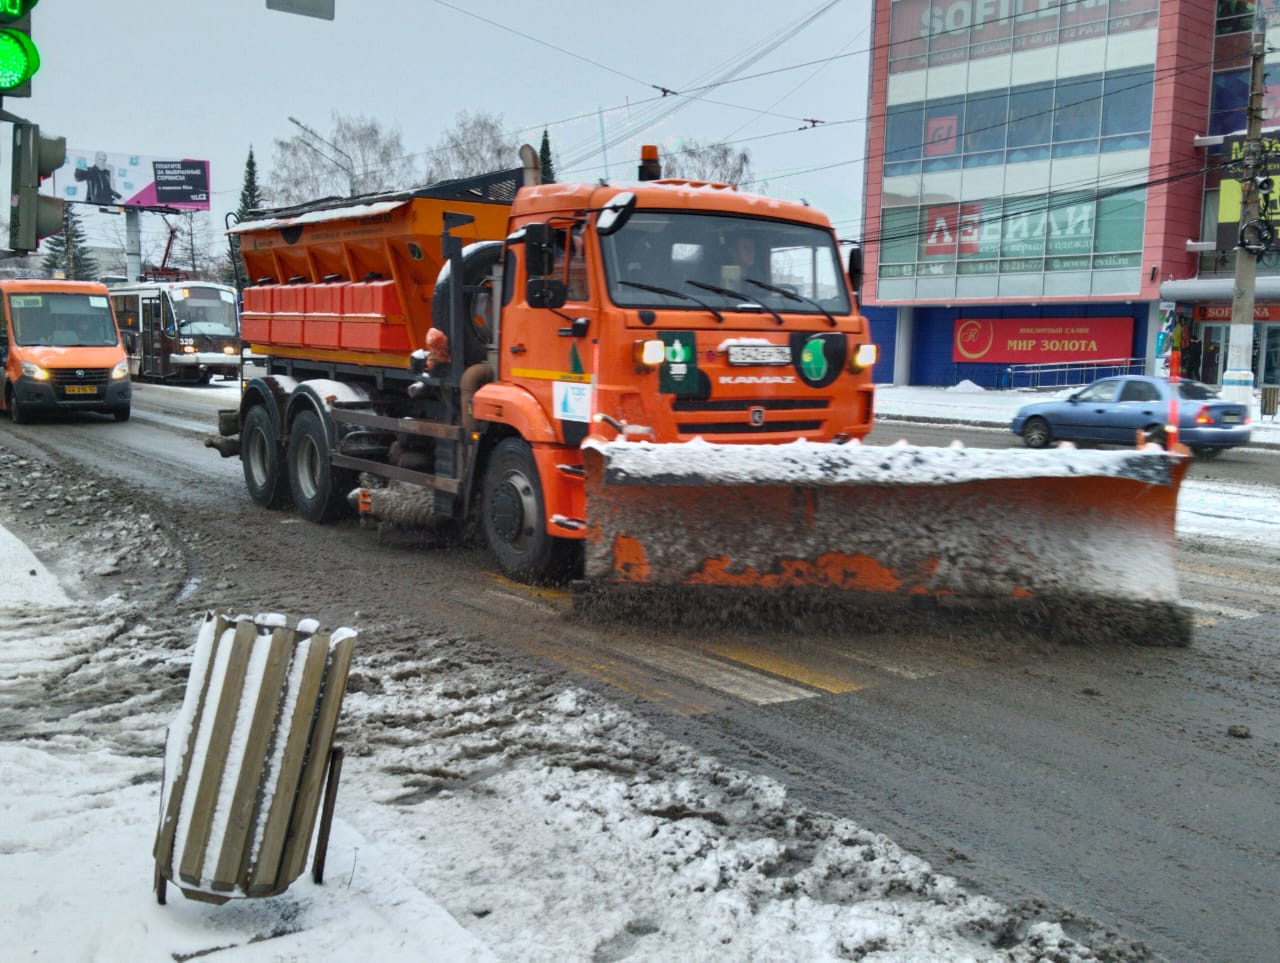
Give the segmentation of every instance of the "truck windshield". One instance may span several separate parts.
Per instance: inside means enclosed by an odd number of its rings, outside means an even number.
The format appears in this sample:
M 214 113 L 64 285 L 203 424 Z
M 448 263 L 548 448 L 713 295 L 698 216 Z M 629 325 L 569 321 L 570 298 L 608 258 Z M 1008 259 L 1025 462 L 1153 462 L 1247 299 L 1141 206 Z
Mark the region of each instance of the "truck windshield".
M 17 344 L 25 346 L 110 346 L 118 343 L 118 336 L 106 295 L 51 292 L 24 292 L 9 294 L 9 308 L 13 322 L 14 336 Z
M 814 226 L 781 221 L 677 211 L 638 210 L 619 231 L 600 239 L 611 301 L 620 306 L 700 310 L 697 301 L 672 295 L 672 291 L 694 296 L 722 311 L 759 310 L 808 314 L 848 314 L 850 304 L 835 242 L 829 231 Z
M 173 307 L 180 334 L 191 336 L 236 337 L 238 332 L 234 293 L 217 288 L 193 285 L 173 290 Z

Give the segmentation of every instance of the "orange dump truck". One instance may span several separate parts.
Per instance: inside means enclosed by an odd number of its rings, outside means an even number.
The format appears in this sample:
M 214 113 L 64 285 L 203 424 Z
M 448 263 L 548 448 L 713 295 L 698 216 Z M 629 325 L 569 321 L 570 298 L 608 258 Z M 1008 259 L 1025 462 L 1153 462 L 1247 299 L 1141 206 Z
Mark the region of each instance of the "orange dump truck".
M 979 599 L 1045 614 L 1054 598 L 1088 596 L 1129 609 L 1172 606 L 1172 508 L 1184 463 L 1161 452 L 1125 452 L 1095 463 L 1024 460 L 1020 479 L 954 455 L 920 456 L 933 470 L 885 469 L 885 452 L 857 444 L 872 429 L 874 344 L 855 297 L 861 272 L 856 252 L 844 257 L 826 216 L 809 206 L 739 192 L 727 185 L 660 178 L 651 159 L 633 184 L 539 184 L 535 152 L 525 147 L 524 168 L 402 193 L 323 202 L 256 214 L 233 228 L 249 285 L 243 295 L 242 337 L 266 365 L 208 443 L 241 459 L 249 495 L 265 507 L 292 503 L 307 520 L 328 522 L 353 509 L 392 522 L 477 524 L 501 571 L 526 582 L 577 577 L 583 605 L 648 603 L 649 594 L 767 598 L 812 612 L 840 600 Z M 1136 533 L 1165 549 L 1146 580 L 1117 576 L 1096 560 Z M 1081 526 L 1078 496 L 1108 523 Z

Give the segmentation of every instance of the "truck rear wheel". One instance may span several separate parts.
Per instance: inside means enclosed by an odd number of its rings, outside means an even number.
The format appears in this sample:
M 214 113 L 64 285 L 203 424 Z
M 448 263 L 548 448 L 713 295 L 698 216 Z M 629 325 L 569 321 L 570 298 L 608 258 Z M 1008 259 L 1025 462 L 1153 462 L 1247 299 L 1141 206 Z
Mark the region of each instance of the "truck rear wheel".
M 552 537 L 546 530 L 545 503 L 535 462 L 528 444 L 519 438 L 505 438 L 491 452 L 485 472 L 482 502 L 482 527 L 487 545 L 502 572 L 512 578 L 532 583 L 562 580 L 570 576 L 576 546 L 571 541 Z
M 289 485 L 295 506 L 302 517 L 310 521 L 321 523 L 334 521 L 347 510 L 346 494 L 355 484 L 354 474 L 333 467 L 330 459 L 331 447 L 321 416 L 312 410 L 305 410 L 295 418 L 289 436 L 288 455 Z
M 290 496 L 288 475 L 284 465 L 283 452 L 274 422 L 265 408 L 259 404 L 248 411 L 241 428 L 241 461 L 246 487 L 253 501 L 268 508 L 278 508 L 288 504 Z

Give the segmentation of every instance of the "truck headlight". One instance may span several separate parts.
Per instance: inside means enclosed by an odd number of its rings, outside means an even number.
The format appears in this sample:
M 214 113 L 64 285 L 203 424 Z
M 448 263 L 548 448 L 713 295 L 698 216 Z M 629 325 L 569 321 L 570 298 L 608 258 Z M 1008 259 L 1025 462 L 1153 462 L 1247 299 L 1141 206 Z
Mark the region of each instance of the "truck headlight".
M 125 378 L 129 375 L 128 363 L 127 359 L 119 362 L 114 366 L 111 372 L 111 380 L 120 380 Z
M 28 361 L 23 361 L 21 365 L 21 369 L 23 376 L 39 381 L 44 381 L 49 380 L 50 376 L 48 371 L 35 363 Z
M 878 359 L 878 347 L 873 343 L 863 343 L 856 345 L 849 359 L 849 370 L 854 373 L 858 373 L 875 365 Z
M 664 361 L 666 348 L 665 343 L 659 338 L 633 341 L 632 355 L 634 363 L 647 367 L 656 367 Z

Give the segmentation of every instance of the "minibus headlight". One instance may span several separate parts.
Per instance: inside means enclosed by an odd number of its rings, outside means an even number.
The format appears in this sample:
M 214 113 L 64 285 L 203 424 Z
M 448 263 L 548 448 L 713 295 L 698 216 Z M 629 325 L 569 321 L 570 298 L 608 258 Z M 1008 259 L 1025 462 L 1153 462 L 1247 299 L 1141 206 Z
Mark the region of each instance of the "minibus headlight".
M 49 380 L 50 376 L 47 370 L 32 362 L 28 361 L 23 361 L 21 367 L 23 376 L 39 381 L 44 381 Z
M 112 380 L 120 380 L 127 377 L 129 372 L 127 359 L 119 362 L 112 368 L 111 377 Z

